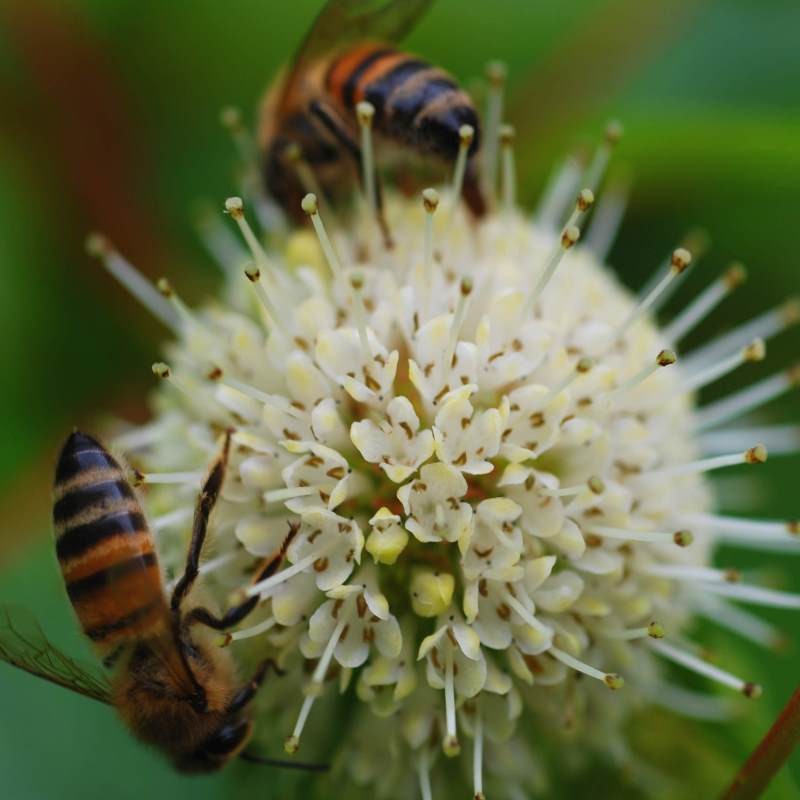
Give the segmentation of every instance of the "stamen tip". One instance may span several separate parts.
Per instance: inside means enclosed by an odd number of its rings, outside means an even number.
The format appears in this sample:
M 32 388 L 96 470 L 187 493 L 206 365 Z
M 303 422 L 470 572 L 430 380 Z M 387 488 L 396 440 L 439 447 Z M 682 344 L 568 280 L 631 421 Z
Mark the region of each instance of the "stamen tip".
M 662 625 L 656 621 L 652 621 L 647 627 L 647 632 L 648 636 L 654 639 L 661 639 L 665 637 L 665 631 Z
M 241 197 L 228 197 L 225 202 L 225 212 L 235 219 L 240 219 L 243 215 L 243 201 Z
M 475 130 L 473 126 L 468 124 L 464 124 L 459 129 L 459 135 L 461 143 L 465 146 L 469 146 L 472 142 L 474 140 Z
M 492 61 L 486 65 L 486 76 L 492 86 L 497 88 L 502 87 L 506 80 L 507 76 L 507 68 L 504 62 L 497 61 Z
M 591 476 L 587 482 L 588 487 L 593 494 L 600 495 L 605 491 L 605 484 L 603 480 L 598 476 Z
M 434 188 L 427 188 L 422 192 L 423 204 L 426 212 L 431 213 L 435 212 L 439 204 L 439 194 Z
M 360 125 L 367 127 L 371 127 L 375 116 L 375 108 L 373 104 L 367 101 L 362 101 L 357 104 L 356 109 L 357 117 Z
M 582 357 L 577 363 L 576 367 L 576 371 L 581 374 L 585 374 L 591 371 L 595 363 L 593 358 L 587 357 Z
M 659 367 L 663 367 L 672 365 L 676 363 L 677 357 L 674 351 L 670 350 L 662 350 L 658 355 L 656 360 Z
M 759 444 L 745 452 L 745 461 L 750 464 L 758 464 L 767 462 L 768 454 L 767 449 L 763 444 Z
M 298 736 L 292 735 L 286 739 L 284 745 L 284 749 L 287 754 L 293 755 L 298 751 L 300 743 Z
M 96 232 L 92 232 L 86 237 L 85 248 L 87 253 L 91 256 L 101 258 L 107 256 L 113 249 L 109 240 L 102 234 Z
M 207 374 L 207 379 L 211 381 L 218 381 L 223 375 L 223 371 L 219 366 L 214 366 Z
M 787 522 L 787 530 L 790 534 L 795 536 L 800 535 L 800 521 L 796 520 L 791 520 Z
M 157 362 L 152 365 L 152 371 L 154 375 L 160 378 L 165 379 L 169 378 L 171 374 L 169 366 L 163 362 Z
M 800 298 L 794 297 L 788 300 L 783 306 L 782 311 L 783 319 L 787 325 L 792 325 L 800 323 Z
M 681 247 L 674 250 L 671 257 L 671 266 L 674 271 L 679 274 L 686 270 L 692 262 L 692 255 L 690 251 L 685 248 Z
M 220 121 L 221 125 L 230 131 L 236 131 L 240 129 L 242 125 L 242 116 L 241 111 L 238 107 L 232 106 L 227 106 L 220 110 Z
M 156 287 L 162 296 L 169 298 L 173 296 L 174 292 L 172 287 L 168 279 L 164 277 L 157 280 Z
M 307 215 L 312 216 L 318 214 L 318 203 L 317 196 L 312 193 L 307 193 L 301 202 L 301 208 Z
M 688 547 L 694 542 L 694 536 L 689 530 L 681 530 L 674 533 L 673 538 L 674 543 L 680 547 Z
M 758 362 L 763 360 L 766 355 L 766 345 L 763 339 L 757 338 L 744 349 L 743 354 L 746 361 L 753 362 Z
M 471 277 L 463 277 L 460 284 L 460 291 L 462 296 L 466 297 L 470 295 L 474 287 L 474 283 Z
M 562 232 L 561 243 L 562 248 L 567 249 L 571 248 L 580 239 L 580 230 L 575 225 L 569 226 Z
M 244 269 L 244 273 L 249 280 L 254 283 L 259 282 L 261 273 L 259 269 L 254 266 L 250 266 Z
M 584 212 L 594 203 L 595 197 L 591 189 L 587 188 L 583 188 L 578 195 L 576 205 L 579 211 Z
M 620 121 L 616 120 L 610 120 L 607 125 L 604 133 L 606 142 L 613 146 L 617 144 L 622 137 L 624 130 Z
M 736 262 L 729 267 L 724 276 L 724 280 L 728 289 L 731 290 L 737 288 L 745 282 L 747 278 L 747 271 L 743 264 Z
M 442 743 L 443 751 L 446 757 L 451 758 L 458 756 L 461 750 L 460 744 L 458 738 L 455 736 L 446 736 Z
M 607 673 L 603 678 L 604 683 L 612 690 L 617 690 L 623 688 L 625 683 L 623 678 L 619 675 L 614 673 Z
M 513 144 L 516 134 L 514 126 L 507 124 L 503 124 L 499 130 L 499 138 L 501 145 L 506 146 Z
M 758 684 L 751 682 L 746 682 L 742 688 L 742 692 L 745 697 L 752 699 L 757 699 L 761 696 L 762 692 L 762 687 Z

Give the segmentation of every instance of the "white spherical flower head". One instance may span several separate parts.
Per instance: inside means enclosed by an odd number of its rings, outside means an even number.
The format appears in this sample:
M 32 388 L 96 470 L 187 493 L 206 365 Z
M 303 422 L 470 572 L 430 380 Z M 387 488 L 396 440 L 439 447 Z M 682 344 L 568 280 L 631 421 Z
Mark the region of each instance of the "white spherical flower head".
M 339 764 L 342 784 L 367 784 L 380 796 L 433 798 L 440 757 L 465 760 L 467 784 L 459 796 L 528 796 L 538 780 L 517 765 L 535 762 L 537 743 L 570 716 L 574 735 L 563 747 L 620 754 L 627 714 L 651 701 L 686 710 L 691 695 L 671 684 L 666 660 L 751 696 L 758 687 L 706 662 L 685 640 L 688 622 L 699 613 L 766 645 L 775 631 L 732 601 L 799 607 L 798 597 L 741 583 L 737 574 L 711 564 L 716 541 L 796 550 L 797 524 L 727 518 L 713 507 L 709 473 L 725 467 L 751 469 L 767 457 L 756 435 L 783 450 L 793 445 L 778 429 L 760 428 L 754 436 L 727 423 L 798 383 L 797 370 L 779 374 L 707 406 L 695 407 L 696 391 L 742 365 L 764 358 L 764 341 L 799 317 L 795 305 L 772 312 L 683 357 L 681 339 L 743 279 L 738 267 L 721 276 L 661 329 L 653 316 L 693 257 L 678 247 L 638 297 L 621 287 L 603 263 L 620 199 L 612 193 L 586 224 L 613 135 L 609 135 L 583 181 L 572 166 L 554 180 L 534 219 L 515 206 L 510 134 L 488 131 L 502 157 L 500 197 L 483 220 L 472 219 L 459 202 L 459 174 L 450 190 L 424 193 L 423 202 L 384 192 L 384 212 L 395 245 L 387 250 L 372 212 L 339 221 L 312 195 L 302 201 L 311 226 L 290 234 L 282 246 L 263 246 L 240 199 L 229 199 L 226 209 L 244 235 L 246 250 L 231 246 L 224 229 L 210 230 L 211 246 L 225 257 L 231 281 L 251 289 L 227 288 L 227 300 L 190 311 L 165 284 L 158 295 L 109 245 L 99 251 L 110 267 L 174 332 L 175 339 L 154 371 L 162 379 L 153 422 L 119 438 L 150 488 L 146 498 L 166 565 L 179 567 L 195 490 L 225 431 L 231 442 L 223 490 L 211 521 L 216 555 L 201 568 L 221 597 L 255 598 L 254 611 L 225 638 L 230 645 L 275 658 L 286 673 L 269 681 L 262 741 Z M 359 707 L 336 723 L 322 708 L 339 691 Z M 314 722 L 317 714 L 335 725 L 336 753 Z

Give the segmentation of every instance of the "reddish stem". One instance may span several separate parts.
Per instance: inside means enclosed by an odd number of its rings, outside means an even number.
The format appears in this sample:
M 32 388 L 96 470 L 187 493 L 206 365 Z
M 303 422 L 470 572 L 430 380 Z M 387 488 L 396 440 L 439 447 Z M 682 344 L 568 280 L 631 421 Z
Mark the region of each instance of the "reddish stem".
M 753 800 L 760 797 L 792 752 L 800 739 L 800 687 L 794 693 L 775 722 L 740 770 L 727 790 L 722 796 L 721 800 Z

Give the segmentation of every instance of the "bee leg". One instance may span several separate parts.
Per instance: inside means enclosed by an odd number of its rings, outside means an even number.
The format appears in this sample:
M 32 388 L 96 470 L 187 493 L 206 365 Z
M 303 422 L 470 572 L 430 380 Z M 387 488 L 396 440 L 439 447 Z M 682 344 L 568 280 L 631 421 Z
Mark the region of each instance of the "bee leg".
M 225 630 L 235 626 L 247 617 L 259 604 L 260 598 L 256 595 L 229 609 L 220 617 L 214 615 L 208 609 L 199 606 L 192 609 L 183 617 L 182 624 L 185 629 L 195 623 L 199 623 L 216 630 Z M 252 579 L 254 584 L 266 579 L 275 573 L 283 561 L 287 549 L 299 529 L 299 524 L 290 524 L 290 530 L 278 550 L 266 559 L 264 564 Z
M 285 673 L 277 664 L 274 660 L 270 658 L 261 663 L 253 676 L 247 684 L 237 691 L 230 703 L 226 709 L 226 713 L 230 714 L 239 712 L 248 704 L 252 701 L 265 679 L 270 669 L 280 676 L 286 675 Z
M 181 603 L 192 587 L 199 573 L 200 559 L 207 533 L 209 517 L 218 499 L 225 476 L 230 448 L 230 432 L 226 432 L 222 451 L 213 464 L 200 491 L 194 514 L 192 533 L 184 573 L 175 586 L 171 598 L 171 608 L 174 613 L 178 611 Z
M 361 148 L 349 129 L 338 113 L 328 104 L 317 100 L 310 104 L 309 110 L 344 149 L 347 154 L 352 158 L 359 177 L 360 185 L 364 185 L 363 163 Z M 375 172 L 375 199 L 377 220 L 387 249 L 393 249 L 394 242 L 384 214 L 383 205 L 383 193 L 380 178 L 376 169 Z

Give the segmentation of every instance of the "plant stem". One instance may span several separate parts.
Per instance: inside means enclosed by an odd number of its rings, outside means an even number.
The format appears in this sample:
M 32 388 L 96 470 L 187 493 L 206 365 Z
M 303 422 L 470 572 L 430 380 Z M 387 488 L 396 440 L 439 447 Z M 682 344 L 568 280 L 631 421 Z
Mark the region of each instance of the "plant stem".
M 722 796 L 720 800 L 754 800 L 760 796 L 775 776 L 800 740 L 800 687 L 794 693 L 770 729 L 742 767 L 731 784 Z

